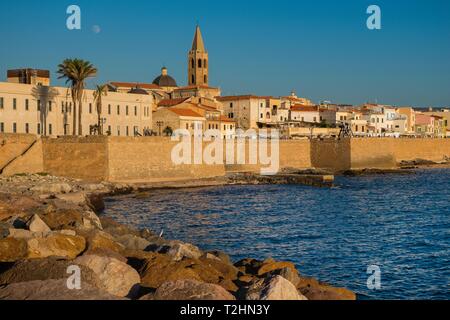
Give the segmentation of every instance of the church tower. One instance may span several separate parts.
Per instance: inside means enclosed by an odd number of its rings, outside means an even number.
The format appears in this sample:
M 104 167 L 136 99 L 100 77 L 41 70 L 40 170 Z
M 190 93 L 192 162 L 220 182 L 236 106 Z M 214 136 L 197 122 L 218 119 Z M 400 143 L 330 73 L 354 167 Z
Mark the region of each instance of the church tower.
M 208 69 L 209 63 L 207 50 L 206 52 L 199 25 L 198 27 L 197 25 L 195 35 L 193 41 L 192 48 L 189 52 L 188 67 L 188 84 L 197 86 L 202 85 L 208 86 L 209 79 L 208 76 Z

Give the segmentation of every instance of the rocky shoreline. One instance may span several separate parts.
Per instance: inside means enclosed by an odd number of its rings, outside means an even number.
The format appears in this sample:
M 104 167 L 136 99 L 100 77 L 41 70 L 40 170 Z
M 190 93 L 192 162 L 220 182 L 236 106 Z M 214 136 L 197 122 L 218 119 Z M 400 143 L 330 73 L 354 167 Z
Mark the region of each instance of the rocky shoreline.
M 103 196 L 139 191 L 139 187 L 122 184 L 104 183 L 94 184 L 77 180 L 41 175 L 20 175 L 0 179 L 0 299 L 21 300 L 115 300 L 119 299 L 150 300 L 355 300 L 357 295 L 346 289 L 333 287 L 315 279 L 303 277 L 292 263 L 270 259 L 264 261 L 248 258 L 233 263 L 228 255 L 219 251 L 202 251 L 195 245 L 163 238 L 149 230 L 135 230 L 100 215 L 104 207 Z

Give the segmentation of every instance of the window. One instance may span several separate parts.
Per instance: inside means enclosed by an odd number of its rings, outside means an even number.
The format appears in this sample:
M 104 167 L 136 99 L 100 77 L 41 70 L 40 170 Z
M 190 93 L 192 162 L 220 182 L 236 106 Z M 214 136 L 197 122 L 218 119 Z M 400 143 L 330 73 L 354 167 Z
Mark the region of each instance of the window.
M 25 99 L 25 110 L 28 111 L 29 109 L 29 99 Z
M 41 109 L 41 101 L 39 100 L 37 100 L 37 111 L 40 111 Z
M 233 108 L 233 103 L 230 103 L 230 108 Z
M 48 104 L 49 108 L 48 109 L 50 113 L 52 110 L 52 101 L 49 101 Z
M 204 59 L 204 66 L 203 64 L 204 68 L 207 68 L 207 61 L 208 60 Z
M 263 119 L 263 113 L 261 113 L 260 116 L 261 119 Z
M 13 110 L 16 110 L 17 108 L 17 99 L 15 98 L 13 98 Z
M 92 114 L 92 103 L 89 103 L 89 113 Z
M 61 104 L 61 113 L 64 114 L 65 110 L 65 105 L 63 101 Z
M 0 97 L 0 109 L 4 109 L 4 98 L 2 97 Z
M 126 136 L 129 136 L 129 128 L 130 127 L 126 126 Z
M 195 83 L 195 77 L 196 76 L 192 75 L 192 80 L 191 78 L 192 81 L 190 82 Z
M 135 106 L 134 109 L 134 115 L 137 116 L 137 106 Z
M 0 132 L 3 133 L 4 131 L 4 124 L 2 121 L 0 124 Z
M 207 75 L 204 75 L 204 83 L 207 83 Z
M 117 105 L 117 115 L 120 115 L 120 105 Z
M 13 123 L 13 133 L 17 133 L 17 124 L 15 123 Z
M 191 67 L 194 68 L 195 68 L 195 63 L 194 59 L 191 59 Z
M 187 122 L 186 124 L 186 128 L 188 131 L 189 127 L 189 124 Z
M 317 121 L 317 117 L 313 117 L 313 122 L 317 122 L 316 119 Z
M 202 61 L 200 58 L 198 61 L 198 68 L 202 68 Z
M 128 117 L 129 113 L 129 107 L 127 104 L 126 109 L 126 114 Z
M 117 126 L 117 135 L 120 136 L 120 126 Z
M 111 125 L 108 125 L 108 134 L 111 134 L 112 132 L 112 130 Z
M 37 134 L 40 135 L 41 133 L 41 126 L 39 122 L 37 125 Z
M 28 135 L 29 131 L 29 125 L 27 122 L 25 125 L 25 131 Z
M 48 129 L 49 135 L 52 135 L 52 124 L 49 124 L 49 128 Z

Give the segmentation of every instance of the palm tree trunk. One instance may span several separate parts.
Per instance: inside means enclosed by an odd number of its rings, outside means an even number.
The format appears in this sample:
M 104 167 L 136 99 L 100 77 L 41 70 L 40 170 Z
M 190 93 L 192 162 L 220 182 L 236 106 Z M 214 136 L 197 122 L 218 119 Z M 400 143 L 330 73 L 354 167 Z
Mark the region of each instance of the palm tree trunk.
M 78 127 L 79 135 L 81 136 L 83 135 L 82 130 L 82 101 L 80 98 L 79 102 L 78 119 Z
M 76 110 L 76 101 L 74 98 L 73 102 L 73 106 L 72 113 L 73 122 L 72 135 L 76 136 L 77 134 L 77 123 L 76 119 L 77 115 Z

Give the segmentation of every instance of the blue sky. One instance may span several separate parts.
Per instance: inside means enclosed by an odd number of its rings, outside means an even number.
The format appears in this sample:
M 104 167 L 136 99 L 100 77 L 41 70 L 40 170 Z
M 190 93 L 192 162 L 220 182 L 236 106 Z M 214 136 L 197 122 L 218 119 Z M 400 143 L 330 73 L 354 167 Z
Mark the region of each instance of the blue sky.
M 342 0 L 291 1 L 285 0 L 171 1 L 135 0 L 120 1 L 92 0 L 16 1 L 0 1 L 0 80 L 6 78 L 6 69 L 24 67 L 46 68 L 52 71 L 52 84 L 63 84 L 54 74 L 58 63 L 68 57 L 77 57 L 89 60 L 99 68 L 99 76 L 88 84 L 112 81 L 151 82 L 160 72 L 161 65 L 166 65 L 181 86 L 187 83 L 187 52 L 190 48 L 196 23 L 200 24 L 210 59 L 210 84 L 221 88 L 224 95 L 251 93 L 261 95 L 284 95 L 295 89 L 298 95 L 311 98 L 315 101 L 328 100 L 339 103 L 361 103 L 369 101 L 399 105 L 430 106 L 450 106 L 450 0 Z M 80 5 L 82 12 L 82 31 L 69 31 L 66 27 L 66 9 L 71 4 Z M 382 12 L 382 30 L 371 31 L 366 28 L 366 8 L 372 4 L 380 5 Z M 99 25 L 101 32 L 93 32 L 93 25 Z

